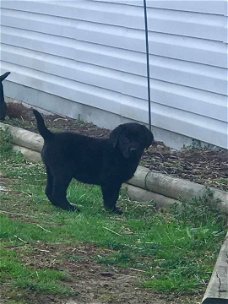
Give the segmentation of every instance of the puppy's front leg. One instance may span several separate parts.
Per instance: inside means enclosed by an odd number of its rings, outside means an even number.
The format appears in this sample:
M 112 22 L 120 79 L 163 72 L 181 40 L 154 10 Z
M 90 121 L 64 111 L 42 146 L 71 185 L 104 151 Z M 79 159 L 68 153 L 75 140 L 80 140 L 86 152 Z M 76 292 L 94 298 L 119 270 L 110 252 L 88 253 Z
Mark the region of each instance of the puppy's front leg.
M 106 210 L 114 212 L 118 214 L 122 214 L 122 211 L 118 208 L 116 206 L 117 201 L 119 196 L 119 192 L 121 187 L 121 183 L 116 183 L 112 181 L 104 184 L 101 186 L 104 204 L 104 206 Z

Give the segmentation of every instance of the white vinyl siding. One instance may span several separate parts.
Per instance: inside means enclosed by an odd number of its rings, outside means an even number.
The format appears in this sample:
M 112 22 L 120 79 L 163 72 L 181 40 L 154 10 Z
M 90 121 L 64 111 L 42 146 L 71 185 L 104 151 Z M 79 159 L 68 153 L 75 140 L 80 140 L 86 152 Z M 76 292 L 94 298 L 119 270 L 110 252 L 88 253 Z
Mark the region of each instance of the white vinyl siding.
M 148 118 L 146 66 L 143 0 L 121 0 L 33 1 L 12 1 L 2 0 L 1 5 L 1 71 L 11 71 L 9 82 L 21 85 L 21 88 L 28 87 L 70 100 L 74 103 L 78 103 L 100 109 L 131 119 L 146 123 Z M 228 16 L 227 2 L 223 0 L 162 1 L 147 0 L 150 55 L 152 126 L 194 138 L 223 147 L 227 147 L 227 34 Z M 52 111 L 61 113 L 61 107 L 58 103 Z M 11 92 L 4 92 L 10 96 Z

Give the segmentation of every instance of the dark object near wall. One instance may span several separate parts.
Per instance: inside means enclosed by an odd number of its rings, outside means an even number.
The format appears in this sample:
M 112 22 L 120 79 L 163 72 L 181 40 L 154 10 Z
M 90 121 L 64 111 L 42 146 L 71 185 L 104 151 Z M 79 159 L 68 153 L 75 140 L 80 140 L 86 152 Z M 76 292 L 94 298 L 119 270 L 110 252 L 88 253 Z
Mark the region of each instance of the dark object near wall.
M 4 120 L 6 115 L 7 107 L 7 106 L 4 99 L 3 85 L 2 82 L 10 73 L 11 72 L 8 72 L 4 73 L 4 74 L 0 76 L 0 120 Z

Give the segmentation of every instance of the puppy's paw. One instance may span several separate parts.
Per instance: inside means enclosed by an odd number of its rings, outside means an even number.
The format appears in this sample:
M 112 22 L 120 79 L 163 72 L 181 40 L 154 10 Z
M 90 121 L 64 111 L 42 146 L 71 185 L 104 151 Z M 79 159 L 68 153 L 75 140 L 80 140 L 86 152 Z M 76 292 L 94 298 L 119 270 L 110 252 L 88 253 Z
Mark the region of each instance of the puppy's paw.
M 124 214 L 123 213 L 123 212 L 120 208 L 116 207 L 112 208 L 114 209 L 106 208 L 106 209 L 108 212 L 117 214 L 118 215 Z
M 113 211 L 115 214 L 122 215 L 123 213 L 123 212 L 120 208 L 116 207 L 115 208 Z

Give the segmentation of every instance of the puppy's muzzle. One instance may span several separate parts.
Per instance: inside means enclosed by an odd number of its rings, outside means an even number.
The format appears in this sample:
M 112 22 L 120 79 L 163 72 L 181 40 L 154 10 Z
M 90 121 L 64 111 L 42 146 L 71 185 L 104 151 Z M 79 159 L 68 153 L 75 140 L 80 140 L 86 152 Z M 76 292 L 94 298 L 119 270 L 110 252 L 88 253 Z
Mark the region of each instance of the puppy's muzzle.
M 137 152 L 137 148 L 135 147 L 131 147 L 129 150 L 130 155 L 131 154 L 135 154 Z
M 141 154 L 138 152 L 140 152 L 138 148 L 136 147 L 130 147 L 128 150 L 127 155 L 128 153 L 128 157 L 134 158 L 139 156 L 137 155 Z

